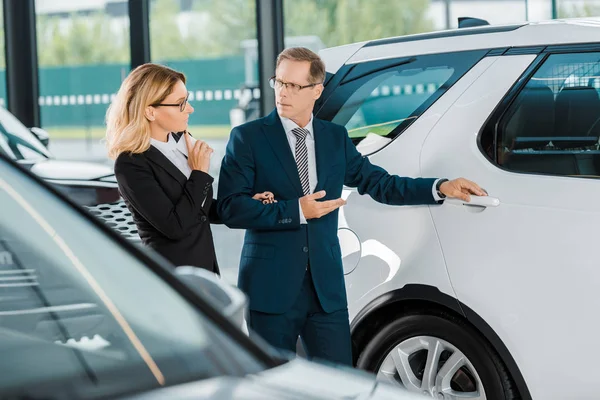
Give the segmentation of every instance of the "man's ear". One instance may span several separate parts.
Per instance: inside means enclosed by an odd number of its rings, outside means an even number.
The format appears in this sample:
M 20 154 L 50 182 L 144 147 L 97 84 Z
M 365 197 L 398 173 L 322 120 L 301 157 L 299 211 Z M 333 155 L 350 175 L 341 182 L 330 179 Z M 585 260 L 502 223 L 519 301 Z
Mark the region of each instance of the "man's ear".
M 314 100 L 318 100 L 321 96 L 324 89 L 324 86 L 321 84 L 320 84 L 316 86 L 315 85 Z
M 155 111 L 154 107 L 148 106 L 147 108 L 146 106 L 144 113 L 147 120 L 152 122 L 153 121 L 155 120 Z

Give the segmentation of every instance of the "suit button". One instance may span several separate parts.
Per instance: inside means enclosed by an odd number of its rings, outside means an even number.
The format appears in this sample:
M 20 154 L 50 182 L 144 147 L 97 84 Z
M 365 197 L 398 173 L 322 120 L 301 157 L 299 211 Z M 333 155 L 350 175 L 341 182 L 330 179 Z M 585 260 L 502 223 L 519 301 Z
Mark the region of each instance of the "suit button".
M 309 250 L 308 247 L 304 246 L 302 250 L 304 251 L 302 252 L 308 253 Z
M 201 216 L 200 221 L 202 222 L 206 222 L 207 218 L 206 216 Z

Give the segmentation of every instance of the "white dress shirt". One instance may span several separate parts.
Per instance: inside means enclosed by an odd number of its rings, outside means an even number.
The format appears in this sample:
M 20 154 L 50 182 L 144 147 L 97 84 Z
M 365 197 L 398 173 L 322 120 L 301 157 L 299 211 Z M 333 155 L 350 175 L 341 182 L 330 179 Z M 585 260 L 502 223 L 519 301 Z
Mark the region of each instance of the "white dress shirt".
M 304 128 L 309 132 L 306 138 L 306 144 L 308 152 L 308 161 L 309 179 L 310 193 L 313 193 L 317 185 L 317 170 L 315 154 L 315 145 L 313 125 L 313 117 L 312 114 L 309 123 Z M 292 131 L 294 129 L 299 127 L 294 121 L 280 116 L 281 121 L 283 126 L 293 155 L 295 160 L 295 153 L 296 137 Z M 432 187 L 432 194 L 435 200 L 437 201 L 444 200 L 437 194 L 436 187 L 439 179 L 436 179 Z M 300 204 L 300 224 L 306 224 L 307 221 L 302 211 L 302 208 Z
M 438 182 L 441 178 L 437 179 L 436 179 L 433 184 L 432 191 L 433 196 L 436 201 L 439 201 L 444 200 L 438 194 L 436 190 L 436 186 Z
M 163 153 L 168 160 L 173 164 L 189 179 L 191 173 L 191 169 L 186 158 L 187 154 L 187 149 L 184 136 L 183 135 L 177 143 L 169 133 L 167 142 L 159 141 L 155 139 L 151 139 L 151 145 Z
M 310 193 L 313 193 L 317 185 L 317 171 L 315 151 L 315 145 L 313 125 L 313 118 L 311 114 L 311 118 L 308 124 L 303 128 L 309 131 L 305 141 L 307 148 Z M 299 127 L 296 123 L 288 118 L 280 117 L 283 126 L 293 155 L 295 160 L 295 147 L 297 139 L 292 130 Z M 300 220 L 301 224 L 306 224 L 307 222 L 305 217 L 302 212 L 302 208 L 300 205 Z

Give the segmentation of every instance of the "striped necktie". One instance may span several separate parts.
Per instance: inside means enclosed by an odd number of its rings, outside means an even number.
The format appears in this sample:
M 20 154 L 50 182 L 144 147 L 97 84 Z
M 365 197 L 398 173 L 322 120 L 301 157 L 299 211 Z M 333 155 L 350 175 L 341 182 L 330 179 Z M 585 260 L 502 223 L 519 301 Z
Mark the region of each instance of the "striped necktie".
M 298 170 L 299 176 L 303 191 L 304 195 L 310 194 L 309 170 L 308 169 L 308 152 L 306 144 L 306 138 L 309 132 L 307 129 L 299 128 L 293 128 L 292 132 L 296 138 L 295 153 L 295 157 Z

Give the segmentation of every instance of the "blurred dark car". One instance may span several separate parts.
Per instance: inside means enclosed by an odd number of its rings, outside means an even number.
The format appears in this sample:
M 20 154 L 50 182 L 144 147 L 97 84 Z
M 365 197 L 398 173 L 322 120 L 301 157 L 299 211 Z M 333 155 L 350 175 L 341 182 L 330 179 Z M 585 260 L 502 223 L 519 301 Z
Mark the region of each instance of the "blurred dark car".
M 4 108 L 0 106 L 0 151 L 51 184 L 78 204 L 88 206 L 115 202 L 119 200 L 119 195 L 116 181 L 112 168 L 107 165 L 90 162 L 56 160 L 48 149 L 49 139 L 49 134 L 41 128 L 26 128 L 17 118 Z

